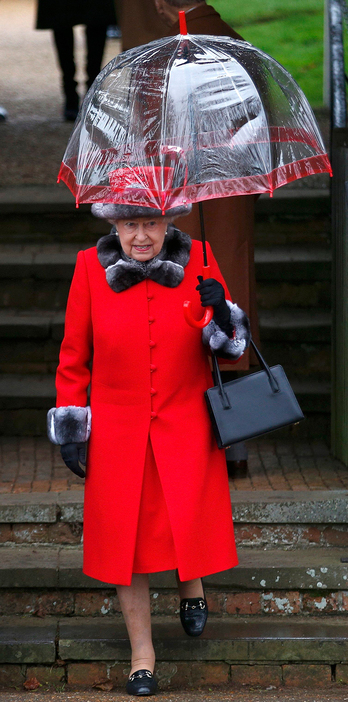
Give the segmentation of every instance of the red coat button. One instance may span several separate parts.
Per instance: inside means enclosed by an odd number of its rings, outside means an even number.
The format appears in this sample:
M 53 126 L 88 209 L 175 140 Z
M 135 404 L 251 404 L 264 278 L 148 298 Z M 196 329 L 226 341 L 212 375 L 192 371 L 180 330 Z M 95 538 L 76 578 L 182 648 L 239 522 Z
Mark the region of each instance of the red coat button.
M 156 347 L 156 343 L 152 340 L 149 341 L 149 345 L 152 349 L 155 345 Z
M 153 388 L 151 388 L 150 391 L 150 393 L 152 396 L 156 394 L 158 392 Z
M 151 412 L 151 419 L 153 419 L 157 417 L 157 413 L 155 412 Z
M 153 298 L 153 296 L 149 295 L 147 297 L 148 302 L 149 300 L 150 302 Z
M 150 364 L 150 372 L 153 372 L 157 370 L 157 366 L 153 365 L 155 364 Z
M 154 317 L 149 317 L 148 320 L 150 324 L 154 322 Z

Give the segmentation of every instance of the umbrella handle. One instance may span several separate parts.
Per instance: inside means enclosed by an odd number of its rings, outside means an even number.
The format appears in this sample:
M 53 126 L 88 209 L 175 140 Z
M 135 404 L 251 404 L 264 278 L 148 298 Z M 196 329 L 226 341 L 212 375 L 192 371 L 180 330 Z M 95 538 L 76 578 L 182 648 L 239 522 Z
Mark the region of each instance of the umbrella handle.
M 199 320 L 196 320 L 193 315 L 191 307 L 192 304 L 191 301 L 185 301 L 183 304 L 184 312 L 184 316 L 186 321 L 191 327 L 198 328 L 203 328 L 209 324 L 213 317 L 213 307 L 208 305 L 205 309 L 203 317 Z M 210 270 L 210 265 L 206 266 L 203 266 L 203 279 L 205 280 L 211 277 Z

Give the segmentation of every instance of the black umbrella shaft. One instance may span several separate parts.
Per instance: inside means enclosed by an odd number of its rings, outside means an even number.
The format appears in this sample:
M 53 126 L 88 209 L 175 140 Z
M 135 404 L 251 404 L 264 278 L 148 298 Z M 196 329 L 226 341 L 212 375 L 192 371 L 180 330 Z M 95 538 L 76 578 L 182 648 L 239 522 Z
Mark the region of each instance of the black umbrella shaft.
M 203 206 L 202 202 L 199 202 L 199 214 L 200 218 L 201 236 L 202 241 L 203 251 L 204 266 L 208 266 L 207 254 L 206 247 L 205 226 L 204 223 Z
M 193 139 L 193 148 L 195 169 L 196 179 L 196 183 L 200 183 L 199 153 L 197 147 L 197 135 L 192 106 L 193 94 L 190 83 L 188 106 L 189 110 L 189 115 L 191 126 L 191 131 Z M 199 210 L 201 234 L 203 253 L 203 264 L 206 268 L 208 265 L 206 245 L 205 229 L 204 222 L 203 207 L 202 202 L 199 202 Z M 191 63 L 191 58 L 187 43 L 184 47 L 184 56 L 188 64 Z

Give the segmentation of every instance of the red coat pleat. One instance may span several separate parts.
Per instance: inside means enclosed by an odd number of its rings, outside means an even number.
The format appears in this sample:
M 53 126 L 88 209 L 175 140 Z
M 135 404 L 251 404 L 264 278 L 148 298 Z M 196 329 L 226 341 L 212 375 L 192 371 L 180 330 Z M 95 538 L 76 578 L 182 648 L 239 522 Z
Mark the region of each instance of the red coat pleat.
M 178 565 L 169 516 L 159 475 L 150 439 L 147 446 L 137 530 L 133 569 L 133 573 L 149 573 L 175 569 Z
M 104 270 L 98 260 L 95 248 L 79 253 L 67 307 L 65 332 L 57 375 L 57 406 L 68 405 L 86 406 L 87 388 L 91 377 L 92 430 L 88 448 L 84 519 L 84 573 L 104 582 L 130 585 L 136 549 L 145 461 L 150 437 L 153 454 L 167 509 L 180 578 L 186 580 L 225 570 L 237 564 L 228 481 L 224 452 L 217 449 L 204 399 L 204 392 L 212 383 L 207 351 L 201 340 L 201 330 L 189 327 L 183 318 L 183 301 L 191 298 L 196 316 L 202 315 L 199 296 L 195 289 L 202 266 L 202 248 L 200 242 L 193 241 L 190 259 L 182 283 L 176 288 L 167 288 L 150 280 L 144 281 L 121 293 L 114 293 L 107 283 Z M 223 282 L 218 266 L 209 249 L 212 276 Z M 89 372 L 93 352 L 93 371 Z

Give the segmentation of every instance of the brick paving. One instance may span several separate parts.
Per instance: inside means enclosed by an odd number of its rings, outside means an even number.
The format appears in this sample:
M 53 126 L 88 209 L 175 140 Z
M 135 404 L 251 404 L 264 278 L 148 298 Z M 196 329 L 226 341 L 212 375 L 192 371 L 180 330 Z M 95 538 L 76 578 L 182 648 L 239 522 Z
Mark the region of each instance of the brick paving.
M 230 685 L 224 690 L 206 690 L 163 692 L 158 693 L 155 698 L 164 702 L 231 702 L 237 700 L 241 702 L 344 702 L 347 698 L 347 692 L 345 684 L 340 689 L 329 684 L 327 690 L 320 690 L 312 691 L 307 688 L 292 690 L 287 689 L 275 690 L 272 685 L 262 690 L 253 689 L 243 690 L 237 689 Z M 129 702 L 130 696 L 121 692 L 100 692 L 96 689 L 88 691 L 70 692 L 72 691 L 54 692 L 38 689 L 35 693 L 35 698 L 47 702 Z M 24 690 L 13 692 L 0 692 L 0 702 L 21 702 L 28 700 L 28 692 Z
M 273 439 L 267 437 L 249 442 L 248 477 L 230 479 L 231 490 L 290 490 L 294 491 L 348 489 L 348 470 L 342 463 L 331 456 L 328 445 L 324 441 L 316 439 L 305 441 L 295 440 Z M 44 437 L 0 437 L 0 493 L 55 492 L 69 490 L 83 489 L 83 482 L 67 469 L 61 459 L 59 448 L 53 445 Z

